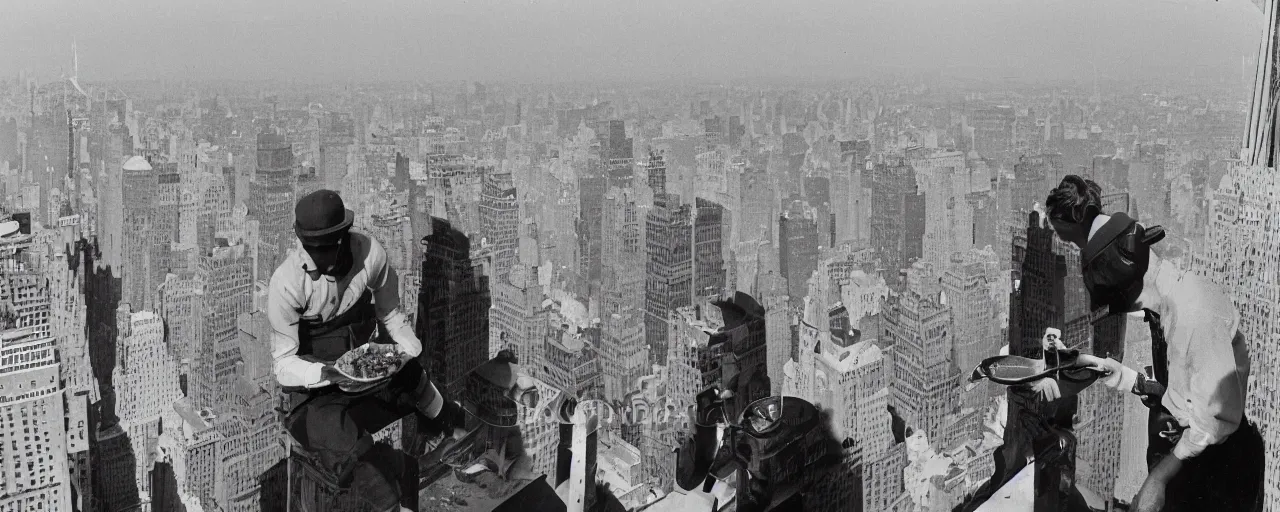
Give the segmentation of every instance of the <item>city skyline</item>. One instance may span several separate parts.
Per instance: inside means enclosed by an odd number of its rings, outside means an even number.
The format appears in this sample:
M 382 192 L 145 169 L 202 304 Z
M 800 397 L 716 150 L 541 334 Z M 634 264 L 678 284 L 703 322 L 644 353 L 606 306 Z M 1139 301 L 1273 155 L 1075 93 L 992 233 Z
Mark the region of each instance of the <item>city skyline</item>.
M 1251 164 L 1271 154 L 1265 88 L 1275 48 L 1257 44 L 1266 22 L 1250 0 L 925 1 L 787 4 L 720 0 L 695 4 L 534 0 L 427 5 L 134 1 L 111 4 L 13 5 L 1 28 L 0 90 L 0 508 L 41 506 L 61 512 L 295 512 L 354 512 L 374 493 L 330 468 L 311 434 L 291 428 L 316 396 L 362 403 L 330 385 L 299 391 L 329 361 L 315 353 L 311 337 L 350 331 L 345 347 L 376 342 L 422 348 L 415 360 L 457 414 L 396 386 L 398 409 L 346 413 L 358 426 L 346 431 L 404 509 L 599 512 L 1004 512 L 1122 512 L 1130 509 L 1146 475 L 1146 408 L 1135 398 L 1096 387 L 1061 400 L 967 379 L 981 362 L 1000 353 L 1043 358 L 1041 339 L 1052 328 L 1068 346 L 1139 369 L 1154 356 L 1138 320 L 1095 321 L 1078 248 L 1044 224 L 1046 195 L 1068 174 L 1084 176 L 1100 186 L 1102 209 L 1166 228 L 1163 257 L 1230 290 L 1253 361 L 1246 412 L 1266 438 L 1268 507 L 1280 505 L 1280 416 L 1271 413 L 1280 355 L 1267 336 L 1276 329 L 1274 169 Z M 355 260 L 332 283 L 365 275 L 372 302 L 327 289 L 295 223 L 295 204 L 335 191 L 350 215 Z M 306 319 L 307 331 L 292 332 L 289 310 Z M 357 328 L 323 331 L 358 316 Z

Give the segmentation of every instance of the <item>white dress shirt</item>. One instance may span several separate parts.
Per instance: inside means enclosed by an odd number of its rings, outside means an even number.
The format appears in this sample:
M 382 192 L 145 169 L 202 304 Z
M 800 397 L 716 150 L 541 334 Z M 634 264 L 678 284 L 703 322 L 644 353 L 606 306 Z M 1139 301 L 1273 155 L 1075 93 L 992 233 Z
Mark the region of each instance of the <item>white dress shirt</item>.
M 1185 460 L 1198 455 L 1209 446 L 1221 443 L 1241 426 L 1250 369 L 1250 358 L 1247 344 L 1239 331 L 1239 316 L 1230 298 L 1221 287 L 1201 277 L 1176 269 L 1171 262 L 1162 261 L 1154 279 L 1148 281 L 1148 287 L 1153 285 L 1161 303 L 1152 309 L 1161 314 L 1167 342 L 1168 386 L 1161 402 L 1185 429 L 1173 452 L 1179 459 Z M 1130 391 L 1137 377 L 1137 371 L 1116 363 L 1116 372 L 1104 380 L 1104 384 L 1120 391 Z
M 272 339 L 273 370 L 280 385 L 288 387 L 324 387 L 330 383 L 322 380 L 322 363 L 306 361 L 297 355 L 299 344 L 298 324 L 304 319 L 310 322 L 324 322 L 344 313 L 356 304 L 366 290 L 372 292 L 377 319 L 397 345 L 406 353 L 415 357 L 421 353 L 421 344 L 400 308 L 398 277 L 393 267 L 387 264 L 387 256 L 380 243 L 362 232 L 351 230 L 350 248 L 354 256 L 353 266 L 346 276 L 341 278 L 319 274 L 313 261 L 299 242 L 271 277 L 268 293 L 267 315 L 273 330 Z

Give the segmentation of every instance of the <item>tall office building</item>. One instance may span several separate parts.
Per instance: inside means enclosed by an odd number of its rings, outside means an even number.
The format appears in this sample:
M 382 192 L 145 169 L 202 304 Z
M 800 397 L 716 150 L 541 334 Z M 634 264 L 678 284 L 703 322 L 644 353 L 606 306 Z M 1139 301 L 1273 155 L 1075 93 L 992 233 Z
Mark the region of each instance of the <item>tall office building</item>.
M 403 283 L 406 278 L 417 271 L 419 250 L 416 244 L 412 243 L 411 221 L 404 208 L 392 208 L 387 211 L 370 215 L 370 221 L 366 228 L 371 237 L 378 241 L 382 246 L 387 255 L 387 262 L 395 269 Z M 402 295 L 405 290 L 401 287 Z
M 862 159 L 849 155 L 847 167 L 838 167 L 832 171 L 831 186 L 831 211 L 834 218 L 834 228 L 835 234 L 833 246 L 848 242 L 864 242 L 868 234 L 870 199 L 864 176 L 866 164 Z
M 270 276 L 292 247 L 293 233 L 292 228 L 297 176 L 292 144 L 282 137 L 271 133 L 260 133 L 257 138 L 256 165 L 257 169 L 250 193 L 249 218 L 258 221 L 260 230 L 258 272 L 259 279 Z
M 667 165 L 665 161 L 664 152 L 660 151 L 655 151 L 650 149 L 648 159 L 645 163 L 648 185 L 655 195 L 661 195 L 666 193 L 667 175 Z
M 516 190 L 510 173 L 489 173 L 484 176 L 480 198 L 480 217 L 482 234 L 493 248 L 494 261 L 493 266 L 494 277 L 499 280 L 505 279 L 511 268 L 518 261 L 519 229 L 520 221 Z
M 756 289 L 763 299 L 766 321 L 766 357 L 768 373 L 775 378 L 771 379 L 771 389 L 774 396 L 781 393 L 785 364 L 792 359 L 792 316 L 790 306 L 790 298 L 787 292 L 786 280 L 775 272 L 768 272 L 758 277 Z
M 893 165 L 876 164 L 870 174 L 871 203 L 870 236 L 871 245 L 877 252 L 881 262 L 882 275 L 893 289 L 899 289 L 902 283 L 898 278 L 899 272 L 909 267 L 911 262 L 923 256 L 923 241 L 925 225 L 925 204 L 923 195 L 918 193 L 915 171 L 901 159 Z
M 0 301 L 12 306 L 0 328 L 0 417 L 6 418 L 0 426 L 0 508 L 16 510 L 70 510 L 71 499 L 64 394 L 58 358 L 58 342 L 50 328 L 50 296 L 42 276 L 24 268 L 33 263 L 24 249 L 31 247 L 31 235 L 15 233 L 0 239 L 0 247 L 7 256 L 0 259 Z
M 893 443 L 889 410 L 890 394 L 887 366 L 889 361 L 876 344 L 874 334 L 855 343 L 847 344 L 830 333 L 805 324 L 800 359 L 792 365 L 796 376 L 813 377 L 803 379 L 806 384 L 799 391 L 799 396 L 832 411 L 832 433 L 843 449 L 842 458 L 836 474 L 818 484 L 817 491 L 831 500 L 826 510 L 883 510 L 875 505 L 885 502 L 887 494 L 897 495 L 896 489 L 887 489 L 885 484 L 891 475 L 875 470 L 871 463 L 884 459 Z
M 971 188 L 971 172 L 966 166 L 965 153 L 955 151 L 951 152 L 937 152 L 909 159 L 926 199 L 925 212 L 925 230 L 922 259 L 936 265 L 947 265 L 951 252 L 968 250 L 973 244 L 973 212 L 965 199 Z
M 355 141 L 355 125 L 351 115 L 342 113 L 329 113 L 325 119 L 321 131 L 317 162 L 317 174 L 326 188 L 337 189 L 348 174 L 350 157 Z
M 222 413 L 235 397 L 235 364 L 242 359 L 237 340 L 239 315 L 252 312 L 253 305 L 252 260 L 245 245 L 236 246 L 215 248 L 209 256 L 200 259 L 198 271 L 205 286 L 203 294 L 203 341 L 195 361 L 196 371 L 192 379 L 196 407 Z
M 539 267 L 517 263 L 512 269 L 507 279 L 491 281 L 492 303 L 489 345 L 487 353 L 491 357 L 505 349 L 513 351 L 523 365 L 533 369 L 541 368 L 541 347 L 548 320 L 546 310 L 542 305 L 544 297 L 539 281 Z
M 730 214 L 724 207 L 714 202 L 701 198 L 695 198 L 696 217 L 694 231 L 694 295 L 701 297 L 716 298 L 726 292 L 726 277 L 724 251 L 726 217 Z
M 600 277 L 601 253 L 603 249 L 602 226 L 602 210 L 604 203 L 604 197 L 609 187 L 610 180 L 606 176 L 593 174 L 579 177 L 578 184 L 580 209 L 575 228 L 578 242 L 580 259 L 579 264 L 583 275 L 587 277 L 587 282 L 596 282 Z
M 81 216 L 62 217 L 53 237 L 45 237 L 42 260 L 39 266 L 48 284 L 50 334 L 57 340 L 61 382 L 65 390 L 65 415 L 67 464 L 71 494 L 71 510 L 82 510 L 90 504 L 92 497 L 92 462 L 90 457 L 89 440 L 94 429 L 89 416 L 90 403 L 100 398 L 97 383 L 93 378 L 87 324 L 87 305 L 84 299 L 83 281 L 86 277 L 86 263 L 90 246 L 82 236 Z
M 813 210 L 802 201 L 796 200 L 791 202 L 791 207 L 779 218 L 779 253 L 781 274 L 787 281 L 788 293 L 794 306 L 798 307 L 807 293 L 808 281 L 817 268 L 821 245 L 816 216 Z
M 956 366 L 962 372 L 973 370 L 981 360 L 997 353 L 1003 342 L 1000 338 L 999 316 L 994 295 L 1005 291 L 997 280 L 1004 269 L 994 251 L 969 250 L 952 254 L 949 263 L 940 274 L 944 302 L 952 311 L 952 325 Z
M 960 374 L 953 359 L 953 346 L 954 334 L 952 309 L 942 302 L 942 288 L 935 270 L 927 264 L 917 262 L 907 273 L 907 282 L 902 292 L 889 298 L 884 307 L 884 344 L 893 347 L 894 361 L 892 385 L 894 406 L 908 425 L 926 433 L 931 440 L 940 441 L 945 413 L 952 405 L 954 390 L 958 387 Z
M 629 184 L 633 169 L 632 164 L 634 160 L 633 153 L 634 147 L 633 138 L 627 137 L 625 121 L 621 120 L 609 120 L 606 126 L 599 127 L 596 131 L 600 146 L 600 157 L 612 186 L 624 186 Z
M 681 204 L 677 196 L 668 195 L 655 198 L 653 207 L 647 217 L 645 238 L 647 251 L 645 298 L 645 334 L 650 353 L 650 361 L 656 364 L 666 364 L 671 314 L 679 308 L 691 304 L 693 295 L 694 276 L 693 247 L 694 240 L 693 211 L 687 204 Z
M 1193 255 L 1190 267 L 1196 272 L 1223 286 L 1231 295 L 1240 314 L 1240 330 L 1248 341 L 1252 363 L 1251 381 L 1246 398 L 1246 415 L 1257 424 L 1267 443 L 1264 510 L 1280 508 L 1280 416 L 1276 412 L 1275 392 L 1280 388 L 1280 372 L 1275 371 L 1280 354 L 1270 341 L 1280 327 L 1280 316 L 1275 312 L 1280 308 L 1275 297 L 1280 296 L 1280 282 L 1274 279 L 1277 263 L 1272 255 L 1280 251 L 1280 232 L 1269 226 L 1266 220 L 1271 218 L 1273 196 L 1280 188 L 1273 169 L 1262 167 L 1261 159 L 1255 166 L 1241 166 L 1230 169 L 1208 197 L 1210 220 L 1203 249 Z M 1273 147 L 1253 148 L 1264 159 L 1272 158 Z
M 207 445 L 205 439 L 199 436 L 187 449 L 198 457 L 208 457 L 211 450 L 215 450 L 219 459 L 218 478 L 212 481 L 207 473 L 198 481 L 192 473 L 202 469 L 193 464 L 201 458 L 188 458 L 188 480 L 197 482 L 202 496 L 212 495 L 223 510 L 259 510 L 263 492 L 262 477 L 278 461 L 285 457 L 285 448 L 282 444 L 276 401 L 280 391 L 270 367 L 270 326 L 264 312 L 242 313 L 236 319 L 235 346 L 242 358 L 233 364 L 233 373 L 224 380 L 231 390 L 229 402 L 233 405 L 215 423 L 221 423 L 216 447 Z
M 772 246 L 777 247 L 777 212 L 779 203 L 768 173 L 762 168 L 749 168 L 743 174 L 741 184 L 741 198 L 740 202 L 743 206 L 739 228 L 742 233 L 741 241 L 761 240 L 769 242 Z
M 157 170 L 156 197 L 154 201 L 155 215 L 151 228 L 152 242 L 149 289 L 149 293 L 154 294 L 156 288 L 162 284 L 172 267 L 171 254 L 173 247 L 180 239 L 179 229 L 180 227 L 179 218 L 181 203 L 182 189 L 177 163 L 160 165 Z
M 124 289 L 123 300 L 143 310 L 152 308 L 155 289 L 160 284 L 151 282 L 154 276 L 151 271 L 153 250 L 153 218 L 158 218 L 157 199 L 158 178 L 152 167 L 144 158 L 136 156 L 129 159 L 122 167 L 123 213 L 124 230 L 123 253 L 125 266 L 121 273 Z
M 459 396 L 461 383 L 460 378 L 488 359 L 490 294 L 489 289 L 489 263 L 484 253 L 474 254 L 469 238 L 444 220 L 433 217 L 433 233 L 423 240 L 422 284 L 420 289 L 416 334 L 424 344 L 421 358 L 431 375 L 446 388 L 451 396 Z
M 643 197 L 634 190 L 613 188 L 607 193 L 603 210 L 604 250 L 602 257 L 601 319 L 602 323 L 601 360 L 604 370 L 604 392 L 608 400 L 619 400 L 632 390 L 638 381 L 649 369 L 650 349 L 646 349 L 647 293 L 641 294 L 638 290 L 647 289 L 649 254 L 645 240 L 648 233 L 648 209 Z
M 117 313 L 119 334 L 118 349 L 118 365 L 113 374 L 117 394 L 116 411 L 120 419 L 120 437 L 127 440 L 127 447 L 120 447 L 136 456 L 132 468 L 116 467 L 105 475 L 116 481 L 125 482 L 131 477 L 137 486 L 138 498 L 144 504 L 149 503 L 151 492 L 147 456 L 150 446 L 158 440 L 163 424 L 163 417 L 173 410 L 173 406 L 181 397 L 177 362 L 165 343 L 163 320 L 151 311 L 131 312 L 128 304 L 122 304 Z

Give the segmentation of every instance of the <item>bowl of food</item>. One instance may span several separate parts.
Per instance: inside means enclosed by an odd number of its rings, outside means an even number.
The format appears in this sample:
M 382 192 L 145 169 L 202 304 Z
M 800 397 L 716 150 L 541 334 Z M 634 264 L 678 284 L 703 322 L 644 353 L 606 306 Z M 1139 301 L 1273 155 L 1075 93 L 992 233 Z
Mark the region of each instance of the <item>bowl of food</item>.
M 361 383 L 377 382 L 388 378 L 398 372 L 404 363 L 403 354 L 398 347 L 394 345 L 369 343 L 356 348 L 349 351 L 335 362 L 334 368 L 351 380 Z

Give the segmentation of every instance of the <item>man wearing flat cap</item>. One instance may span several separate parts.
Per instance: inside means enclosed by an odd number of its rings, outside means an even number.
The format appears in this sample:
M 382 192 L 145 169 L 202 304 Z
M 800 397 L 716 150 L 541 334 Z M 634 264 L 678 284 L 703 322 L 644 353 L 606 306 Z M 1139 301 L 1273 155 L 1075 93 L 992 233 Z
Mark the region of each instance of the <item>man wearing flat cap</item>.
M 374 510 L 400 511 L 399 478 L 403 470 L 395 457 L 389 457 L 375 449 L 371 435 L 399 418 L 417 414 L 421 440 L 438 433 L 460 437 L 465 420 L 465 413 L 457 403 L 444 398 L 428 378 L 416 358 L 423 349 L 400 306 L 397 275 L 380 243 L 368 235 L 352 229 L 353 213 L 334 190 L 319 190 L 299 199 L 295 211 L 295 232 L 300 242 L 270 278 L 267 313 L 272 329 L 273 370 L 279 383 L 289 392 L 289 409 L 284 426 L 302 447 L 311 454 L 333 482 L 366 500 Z M 356 384 L 333 366 L 342 355 L 371 341 L 380 323 L 383 335 L 394 342 L 404 363 L 395 374 L 367 390 L 354 393 L 343 391 L 340 386 Z

